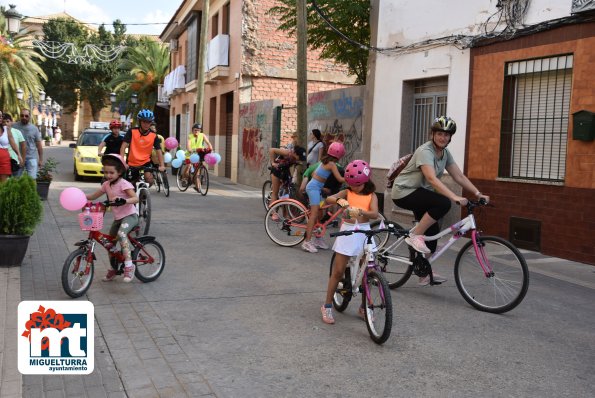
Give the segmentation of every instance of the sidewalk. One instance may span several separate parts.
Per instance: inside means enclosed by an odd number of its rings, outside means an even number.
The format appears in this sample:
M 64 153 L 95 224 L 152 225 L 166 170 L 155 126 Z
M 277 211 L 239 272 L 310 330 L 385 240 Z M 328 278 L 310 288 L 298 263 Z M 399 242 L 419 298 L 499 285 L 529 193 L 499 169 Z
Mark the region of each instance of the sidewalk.
M 72 238 L 64 235 L 64 228 L 70 225 L 58 225 L 54 212 L 63 210 L 51 208 L 57 206 L 46 201 L 44 205 L 44 219 L 31 238 L 26 258 L 21 268 L 0 268 L 0 286 L 4 289 L 0 301 L 0 326 L 4 329 L 0 343 L 0 366 L 2 377 L 0 381 L 0 398 L 25 397 L 173 397 L 214 396 L 213 392 L 193 363 L 185 354 L 167 328 L 146 302 L 114 302 L 100 289 L 95 289 L 91 298 L 95 306 L 95 368 L 92 374 L 81 377 L 29 375 L 21 376 L 17 368 L 17 346 L 16 341 L 17 307 L 20 300 L 69 300 L 62 288 L 60 279 L 63 262 L 68 255 Z M 97 274 L 94 285 L 101 286 Z M 101 264 L 97 267 L 99 273 L 104 272 Z M 78 229 L 74 224 L 70 228 Z

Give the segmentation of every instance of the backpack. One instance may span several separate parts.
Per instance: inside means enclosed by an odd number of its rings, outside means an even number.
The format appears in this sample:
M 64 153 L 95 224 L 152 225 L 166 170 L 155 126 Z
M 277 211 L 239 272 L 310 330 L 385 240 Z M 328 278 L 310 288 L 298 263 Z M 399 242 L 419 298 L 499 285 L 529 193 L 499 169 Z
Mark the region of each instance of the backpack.
M 387 178 L 387 182 L 386 187 L 390 190 L 393 186 L 395 178 L 401 173 L 403 169 L 407 166 L 413 155 L 411 153 L 402 157 L 393 163 L 386 176 Z

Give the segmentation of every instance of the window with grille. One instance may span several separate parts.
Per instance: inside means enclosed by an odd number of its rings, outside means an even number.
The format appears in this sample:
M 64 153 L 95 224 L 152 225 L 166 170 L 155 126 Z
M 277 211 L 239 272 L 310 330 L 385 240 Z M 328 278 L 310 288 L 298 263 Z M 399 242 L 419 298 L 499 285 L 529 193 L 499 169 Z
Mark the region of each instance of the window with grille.
M 414 152 L 416 148 L 427 141 L 429 137 L 429 132 L 434 119 L 439 116 L 446 115 L 447 99 L 448 77 L 440 77 L 415 81 L 414 87 L 413 104 L 413 135 L 411 145 L 411 152 Z
M 554 57 L 512 62 L 506 64 L 504 84 L 499 173 L 499 177 L 530 179 L 546 181 L 564 181 L 566 160 L 567 137 L 572 80 L 573 55 L 562 55 Z

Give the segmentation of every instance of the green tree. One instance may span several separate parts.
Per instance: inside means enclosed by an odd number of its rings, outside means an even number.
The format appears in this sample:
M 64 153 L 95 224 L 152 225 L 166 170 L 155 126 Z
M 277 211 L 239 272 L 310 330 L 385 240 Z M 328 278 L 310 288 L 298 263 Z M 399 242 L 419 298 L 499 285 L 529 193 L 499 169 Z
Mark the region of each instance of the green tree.
M 127 112 L 133 115 L 139 110 L 144 108 L 153 110 L 157 101 L 157 94 L 158 84 L 162 83 L 169 70 L 170 63 L 169 54 L 167 47 L 160 43 L 149 39 L 142 39 L 136 47 L 130 48 L 125 57 L 121 58 L 118 64 L 118 75 L 110 82 L 110 86 L 117 92 L 122 99 L 128 100 L 127 107 Z M 138 94 L 138 103 L 134 108 L 129 100 L 134 92 Z
M 312 2 L 308 1 L 307 8 L 308 44 L 311 49 L 321 49 L 321 58 L 331 60 L 346 65 L 350 74 L 356 75 L 356 84 L 365 84 L 367 73 L 368 49 L 362 47 L 345 39 L 330 27 L 319 15 L 314 8 Z M 317 0 L 317 5 L 339 31 L 352 40 L 363 45 L 368 46 L 370 42 L 370 0 Z M 296 0 L 278 0 L 281 4 L 270 9 L 269 13 L 278 17 L 281 23 L 277 29 L 287 33 L 291 37 L 295 37 L 297 20 L 296 11 Z
M 80 101 L 87 100 L 91 107 L 93 118 L 98 120 L 100 111 L 109 103 L 108 99 L 110 90 L 109 82 L 117 75 L 116 62 L 102 62 L 94 58 L 89 58 L 87 62 L 68 62 L 75 59 L 57 59 L 47 58 L 42 67 L 48 75 L 49 79 L 45 90 L 55 96 L 56 100 L 70 111 L 76 110 Z M 118 19 L 113 23 L 114 33 L 110 32 L 102 25 L 95 33 L 76 21 L 68 18 L 58 18 L 46 22 L 43 27 L 44 41 L 48 42 L 71 43 L 81 52 L 85 45 L 90 44 L 101 46 L 134 45 L 135 40 L 125 36 L 125 27 Z
M 39 90 L 42 86 L 41 80 L 47 80 L 47 76 L 41 68 L 38 63 L 44 60 L 44 58 L 31 49 L 26 47 L 26 43 L 32 38 L 24 31 L 10 37 L 7 31 L 6 22 L 4 16 L 4 7 L 0 7 L 0 109 L 17 115 L 21 108 L 24 104 L 19 102 L 16 95 L 16 89 L 21 88 L 24 92 L 24 98 L 28 98 L 32 94 L 37 101 Z

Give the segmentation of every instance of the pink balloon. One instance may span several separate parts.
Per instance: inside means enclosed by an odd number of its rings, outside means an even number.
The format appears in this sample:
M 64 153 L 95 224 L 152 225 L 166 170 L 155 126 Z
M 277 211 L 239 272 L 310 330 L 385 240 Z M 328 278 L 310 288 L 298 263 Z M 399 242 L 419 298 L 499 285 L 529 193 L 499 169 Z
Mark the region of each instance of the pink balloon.
M 86 197 L 84 192 L 78 188 L 74 187 L 70 187 L 65 189 L 61 192 L 59 200 L 62 207 L 70 211 L 82 210 L 87 201 Z
M 217 160 L 215 156 L 214 156 L 210 153 L 209 153 L 205 155 L 204 159 L 207 164 L 211 166 L 215 165 L 217 162 Z
M 172 137 L 167 137 L 169 138 L 165 139 L 165 147 L 170 150 L 178 147 L 178 142 L 176 138 Z

